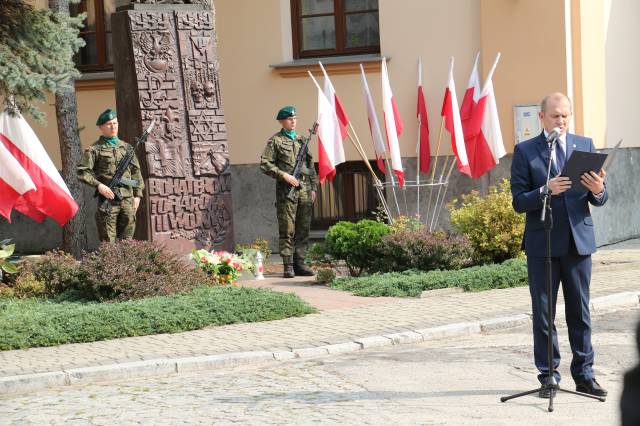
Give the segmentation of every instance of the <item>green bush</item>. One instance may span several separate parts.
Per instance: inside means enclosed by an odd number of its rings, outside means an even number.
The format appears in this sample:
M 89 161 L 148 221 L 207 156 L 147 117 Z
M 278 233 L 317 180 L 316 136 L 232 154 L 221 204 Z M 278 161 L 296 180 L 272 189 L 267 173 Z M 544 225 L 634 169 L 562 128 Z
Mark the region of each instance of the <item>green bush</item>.
M 200 270 L 193 267 L 186 259 L 182 259 L 174 254 L 164 250 L 148 241 L 123 240 L 115 243 L 102 243 L 96 251 L 85 256 L 80 266 L 84 279 L 79 285 L 79 289 L 91 299 L 103 301 L 110 300 L 116 300 L 120 301 L 141 298 L 145 297 L 189 292 L 198 286 L 209 282 L 209 278 Z
M 44 282 L 36 278 L 32 272 L 21 272 L 12 285 L 13 292 L 15 297 L 19 298 L 42 297 L 47 297 L 48 293 Z
M 333 281 L 336 277 L 336 273 L 334 269 L 332 268 L 325 267 L 321 268 L 316 271 L 315 280 L 318 283 L 323 284 L 327 284 Z
M 394 219 L 392 224 L 389 225 L 391 233 L 394 233 L 404 231 L 418 231 L 425 228 L 425 225 L 421 223 L 419 219 L 413 216 L 401 215 Z
M 1 283 L 0 284 L 0 299 L 7 298 L 12 298 L 16 297 L 15 292 L 13 288 Z
M 364 271 L 368 271 L 375 270 L 377 261 L 380 255 L 379 249 L 382 236 L 389 233 L 389 226 L 383 223 L 371 220 L 365 219 L 356 223 L 343 221 L 339 222 L 328 229 L 325 241 L 327 253 L 337 260 L 344 260 L 352 276 L 358 276 Z
M 441 232 L 430 233 L 425 226 L 417 229 L 405 228 L 382 237 L 379 249 L 380 255 L 377 265 L 377 271 L 381 272 L 404 271 L 410 269 L 428 271 L 437 269 L 452 270 L 463 268 L 471 265 L 473 251 L 469 242 L 465 237 L 452 235 Z
M 317 267 L 331 267 L 335 266 L 336 261 L 331 255 L 328 251 L 326 243 L 321 242 L 319 243 L 314 243 L 310 246 L 306 252 L 305 257 L 305 263 Z
M 330 283 L 330 287 L 351 292 L 355 295 L 362 296 L 386 296 L 403 297 L 419 295 L 422 291 L 443 288 L 460 287 L 467 291 L 479 291 L 497 288 L 505 288 L 523 286 L 528 284 L 526 262 L 522 259 L 511 259 L 499 264 L 494 264 L 467 268 L 455 271 L 440 271 L 420 272 L 414 270 L 381 274 L 376 274 L 366 277 L 353 277 L 337 278 Z
M 505 260 L 521 256 L 521 243 L 524 231 L 524 215 L 516 213 L 512 207 L 512 200 L 508 179 L 503 179 L 499 191 L 495 186 L 489 187 L 489 194 L 485 197 L 481 197 L 476 190 L 462 196 L 462 201 L 454 200 L 446 206 L 451 214 L 450 223 L 456 231 L 468 238 L 474 248 L 474 263 L 479 264 L 499 263 Z
M 55 303 L 50 300 L 32 299 L 0 299 L 0 350 L 20 349 L 39 346 L 51 346 L 69 343 L 88 342 L 132 336 L 138 336 L 162 333 L 174 333 L 198 329 L 208 326 L 247 322 L 275 320 L 293 316 L 301 316 L 316 311 L 294 295 L 267 290 L 238 287 L 201 287 L 188 294 L 164 296 L 115 303 Z
M 25 260 L 21 266 L 21 269 L 16 281 L 15 285 L 22 281 L 27 286 L 27 282 L 35 280 L 41 283 L 44 287 L 43 296 L 52 297 L 60 294 L 70 289 L 77 289 L 84 280 L 84 275 L 80 267 L 80 263 L 75 260 L 72 256 L 61 251 L 53 250 L 37 258 Z

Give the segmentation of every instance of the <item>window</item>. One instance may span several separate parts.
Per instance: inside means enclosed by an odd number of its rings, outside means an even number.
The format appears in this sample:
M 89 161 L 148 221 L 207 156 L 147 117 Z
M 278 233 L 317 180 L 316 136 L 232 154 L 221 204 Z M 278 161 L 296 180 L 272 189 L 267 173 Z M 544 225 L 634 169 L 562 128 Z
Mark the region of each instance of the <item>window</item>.
M 332 184 L 327 180 L 319 186 L 316 201 L 313 206 L 313 212 L 311 228 L 315 230 L 323 230 L 341 220 L 356 221 L 365 218 L 373 218 L 373 214 L 379 203 L 378 197 L 369 170 L 362 161 L 350 161 L 340 164 L 337 168 L 337 173 Z M 377 176 L 384 183 L 384 175 L 378 172 Z
M 78 53 L 74 59 L 79 70 L 84 72 L 107 71 L 113 70 L 112 50 L 111 15 L 115 10 L 116 4 L 116 0 L 83 0 L 78 4 L 71 4 L 71 14 L 74 16 L 82 12 L 86 12 L 87 16 L 84 22 L 85 26 L 80 32 L 80 36 L 85 40 L 86 44 Z
M 379 34 L 378 0 L 291 0 L 294 57 L 297 59 L 321 56 L 328 56 L 373 53 L 380 53 Z

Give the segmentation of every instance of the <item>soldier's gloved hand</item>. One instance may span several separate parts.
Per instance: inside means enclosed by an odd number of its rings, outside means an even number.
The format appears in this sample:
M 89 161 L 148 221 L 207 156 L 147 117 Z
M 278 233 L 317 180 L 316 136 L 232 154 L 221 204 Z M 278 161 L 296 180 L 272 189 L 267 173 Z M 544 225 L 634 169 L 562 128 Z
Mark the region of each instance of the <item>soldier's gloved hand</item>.
M 137 210 L 140 204 L 140 197 L 135 197 L 133 201 L 134 210 L 138 211 Z
M 115 198 L 114 194 L 109 187 L 101 183 L 100 183 L 97 188 L 98 192 L 103 196 L 108 199 L 111 200 Z
M 283 179 L 289 184 L 295 187 L 299 186 L 299 181 L 293 176 L 287 173 L 284 173 L 283 175 Z
M 311 191 L 311 200 L 312 204 L 315 203 L 316 197 L 317 196 L 316 191 Z

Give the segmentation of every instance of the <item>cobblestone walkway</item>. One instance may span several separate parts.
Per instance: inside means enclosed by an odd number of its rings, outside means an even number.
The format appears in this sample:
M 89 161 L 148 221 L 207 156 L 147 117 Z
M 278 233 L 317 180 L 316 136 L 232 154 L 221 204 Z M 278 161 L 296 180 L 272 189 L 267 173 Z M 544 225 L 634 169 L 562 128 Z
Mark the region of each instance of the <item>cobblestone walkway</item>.
M 383 303 L 344 309 L 328 310 L 298 318 L 291 318 L 275 321 L 229 325 L 182 333 L 126 338 L 92 343 L 70 344 L 54 347 L 6 351 L 0 352 L 0 377 L 65 370 L 75 368 L 162 358 L 186 357 L 236 352 L 266 350 L 286 350 L 352 341 L 357 338 L 462 322 L 482 320 L 511 315 L 531 313 L 528 287 L 472 293 L 445 294 L 421 299 L 398 299 Z M 601 249 L 594 257 L 594 268 L 591 290 L 592 298 L 623 292 L 640 291 L 640 240 L 634 240 Z

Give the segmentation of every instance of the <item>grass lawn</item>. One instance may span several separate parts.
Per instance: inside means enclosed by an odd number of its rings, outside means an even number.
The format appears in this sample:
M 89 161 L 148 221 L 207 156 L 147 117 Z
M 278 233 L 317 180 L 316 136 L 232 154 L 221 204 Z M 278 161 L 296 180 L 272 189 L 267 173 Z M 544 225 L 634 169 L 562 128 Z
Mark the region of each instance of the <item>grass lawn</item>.
M 528 285 L 526 261 L 522 259 L 511 259 L 499 264 L 477 266 L 458 270 L 442 271 L 411 271 L 375 274 L 369 276 L 338 278 L 328 285 L 333 288 L 350 292 L 358 296 L 365 296 L 378 297 L 382 296 L 399 297 L 414 297 L 426 290 L 455 287 L 460 287 L 467 291 L 479 291 L 497 288 L 508 288 Z
M 315 312 L 314 308 L 308 305 L 295 295 L 275 292 L 267 289 L 256 289 L 240 287 L 201 287 L 189 294 L 155 297 L 131 301 L 110 303 L 65 302 L 37 299 L 0 299 L 0 350 L 20 349 L 41 346 L 51 346 L 69 343 L 90 342 L 124 337 L 166 333 L 174 333 L 198 329 L 208 326 L 281 319 Z

